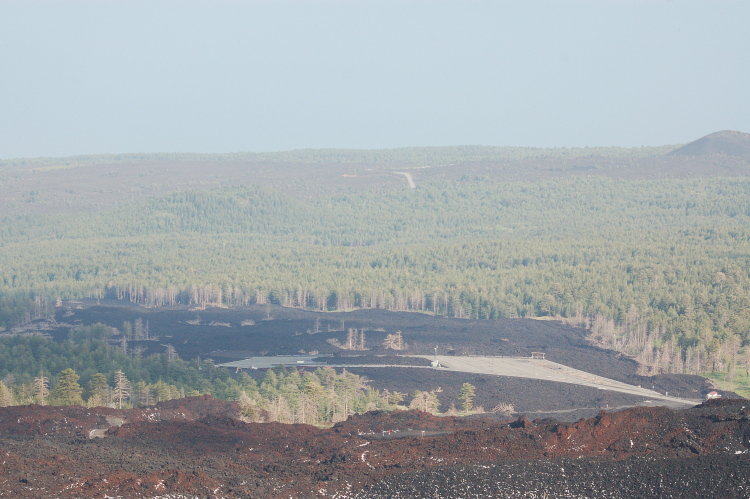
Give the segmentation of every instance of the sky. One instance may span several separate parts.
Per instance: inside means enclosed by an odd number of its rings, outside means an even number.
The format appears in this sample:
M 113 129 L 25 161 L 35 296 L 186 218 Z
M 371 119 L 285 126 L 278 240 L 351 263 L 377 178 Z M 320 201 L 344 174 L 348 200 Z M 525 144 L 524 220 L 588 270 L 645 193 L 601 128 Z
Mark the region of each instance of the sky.
M 0 0 L 0 159 L 109 153 L 278 151 L 305 148 L 387 148 L 411 146 L 476 145 L 553 147 L 600 146 L 642 146 L 685 143 L 715 131 L 729 129 L 750 132 L 750 1 L 569 0 L 524 1 L 315 1 L 70 1 Z

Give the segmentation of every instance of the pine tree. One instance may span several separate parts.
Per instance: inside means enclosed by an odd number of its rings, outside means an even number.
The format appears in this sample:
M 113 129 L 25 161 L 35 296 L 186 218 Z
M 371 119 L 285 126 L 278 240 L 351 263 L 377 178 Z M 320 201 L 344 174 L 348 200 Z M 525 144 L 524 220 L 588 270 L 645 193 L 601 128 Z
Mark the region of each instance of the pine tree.
M 54 405 L 83 405 L 82 395 L 82 389 L 78 383 L 79 377 L 73 369 L 68 368 L 59 373 L 57 383 L 51 394 L 50 399 Z
M 133 329 L 132 324 L 128 321 L 124 321 L 122 325 L 122 332 L 124 337 L 127 338 L 131 338 L 133 334 Z
M 95 373 L 86 385 L 87 405 L 89 407 L 95 407 L 104 405 L 106 402 L 106 397 L 108 386 L 106 376 L 101 373 Z
M 406 394 L 397 391 L 393 391 L 390 395 L 389 402 L 392 405 L 396 406 L 400 403 L 404 401 L 404 395 Z
M 8 387 L 0 380 L 0 407 L 7 407 L 12 405 L 13 401 L 12 393 Z
M 137 318 L 134 322 L 133 329 L 134 340 L 143 340 L 145 337 L 143 324 L 143 320 L 141 318 Z
M 428 413 L 437 414 L 440 403 L 436 394 L 434 391 L 422 391 L 416 390 L 412 396 L 412 400 L 409 407 L 413 409 L 418 409 Z
M 473 406 L 473 400 L 475 396 L 475 386 L 467 382 L 462 385 L 462 387 L 459 392 L 459 399 L 463 401 L 464 412 L 470 412 Z
M 242 389 L 239 400 L 240 412 L 243 419 L 248 422 L 259 422 L 260 409 L 256 400 L 248 395 L 243 389 Z

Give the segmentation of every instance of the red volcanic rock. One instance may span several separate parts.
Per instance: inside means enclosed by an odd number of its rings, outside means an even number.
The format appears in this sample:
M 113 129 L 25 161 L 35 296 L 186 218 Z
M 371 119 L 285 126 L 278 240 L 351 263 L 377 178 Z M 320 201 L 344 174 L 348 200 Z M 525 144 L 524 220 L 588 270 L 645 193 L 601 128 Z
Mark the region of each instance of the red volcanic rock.
M 330 428 L 272 423 L 244 423 L 234 418 L 235 404 L 200 397 L 160 404 L 154 408 L 120 411 L 109 409 L 55 408 L 32 406 L 0 409 L 0 452 L 2 456 L 0 497 L 152 497 L 169 494 L 209 497 L 305 497 L 317 494 L 364 494 L 372 487 L 423 470 L 508 462 L 550 463 L 563 458 L 599 463 L 630 462 L 634 459 L 709 459 L 711 463 L 748 452 L 746 434 L 750 434 L 750 403 L 746 400 L 714 400 L 681 412 L 663 408 L 636 408 L 614 413 L 600 412 L 596 417 L 563 424 L 550 419 L 531 421 L 523 415 L 511 423 L 479 418 L 439 417 L 417 411 L 386 413 L 380 411 L 354 416 Z M 110 424 L 113 417 L 126 420 L 120 427 L 112 426 L 103 439 L 86 439 L 88 429 Z M 629 466 L 591 464 L 592 469 L 603 466 L 614 473 L 628 473 Z
M 41 436 L 62 435 L 87 435 L 90 430 L 109 427 L 105 417 L 116 415 L 117 411 L 106 408 L 87 409 L 79 406 L 68 406 L 56 407 L 33 405 L 26 406 L 13 406 L 0 409 L 0 436 L 15 435 L 37 435 Z
M 106 430 L 123 422 L 134 422 L 145 421 L 152 422 L 177 420 L 192 421 L 211 415 L 221 415 L 234 418 L 238 417 L 239 411 L 236 403 L 213 399 L 210 395 L 205 395 L 163 402 L 150 407 L 120 410 L 104 407 L 85 408 L 80 406 L 41 406 L 37 405 L 15 406 L 0 409 L 0 436 L 11 435 L 72 436 L 89 436 L 91 430 L 98 429 Z

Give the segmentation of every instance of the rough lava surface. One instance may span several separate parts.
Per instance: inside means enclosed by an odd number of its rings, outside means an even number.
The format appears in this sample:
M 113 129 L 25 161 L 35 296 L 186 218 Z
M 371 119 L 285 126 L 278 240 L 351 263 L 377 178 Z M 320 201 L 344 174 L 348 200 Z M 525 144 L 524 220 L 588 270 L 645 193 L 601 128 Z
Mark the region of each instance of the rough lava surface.
M 525 417 L 502 421 L 480 418 L 439 417 L 415 411 L 390 413 L 374 412 L 352 417 L 330 428 L 239 421 L 237 405 L 203 396 L 163 403 L 153 407 L 129 410 L 101 408 L 22 406 L 0 409 L 0 497 L 26 498 L 121 497 L 487 497 L 668 497 L 749 497 L 750 401 L 743 399 L 710 401 L 687 410 L 639 407 L 612 413 L 603 411 L 594 417 L 567 424 L 550 419 L 531 421 Z

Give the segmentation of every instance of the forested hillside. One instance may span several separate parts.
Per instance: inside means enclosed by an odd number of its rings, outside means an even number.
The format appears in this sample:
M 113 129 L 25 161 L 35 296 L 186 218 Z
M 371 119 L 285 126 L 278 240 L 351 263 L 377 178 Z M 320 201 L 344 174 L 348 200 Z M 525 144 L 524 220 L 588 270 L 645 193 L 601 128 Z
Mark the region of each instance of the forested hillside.
M 588 157 L 616 157 L 639 158 L 659 156 L 674 150 L 678 146 L 664 146 L 634 148 L 612 147 L 544 148 L 532 147 L 454 146 L 432 147 L 408 147 L 388 149 L 304 149 L 288 151 L 259 153 L 194 154 L 182 153 L 86 155 L 58 158 L 21 158 L 0 160 L 0 168 L 14 169 L 21 168 L 53 169 L 58 168 L 71 168 L 92 164 L 109 164 L 151 161 L 248 161 L 301 163 L 306 165 L 338 163 L 343 164 L 388 165 L 409 165 L 413 166 L 438 165 L 472 161 L 493 161 L 515 159 L 554 159 Z
M 286 306 L 328 310 L 377 307 L 475 318 L 560 316 L 591 325 L 594 341 L 635 354 L 655 371 L 694 372 L 736 366 L 750 330 L 750 178 L 673 179 L 629 181 L 598 177 L 570 177 L 531 182 L 503 182 L 465 174 L 460 181 L 435 180 L 383 193 L 366 191 L 302 201 L 268 186 L 242 186 L 175 192 L 128 203 L 111 210 L 51 216 L 19 215 L 4 217 L 0 231 L 0 261 L 2 265 L 3 322 L 7 326 L 52 304 L 57 298 L 104 297 L 130 300 L 148 306 L 180 303 L 202 306 L 274 302 Z

